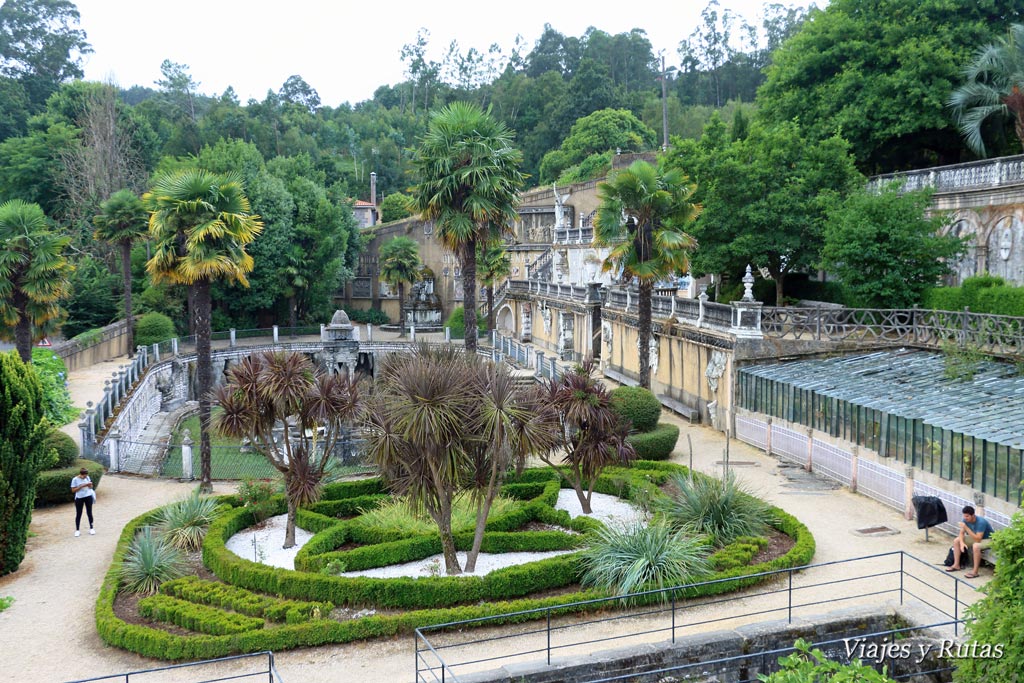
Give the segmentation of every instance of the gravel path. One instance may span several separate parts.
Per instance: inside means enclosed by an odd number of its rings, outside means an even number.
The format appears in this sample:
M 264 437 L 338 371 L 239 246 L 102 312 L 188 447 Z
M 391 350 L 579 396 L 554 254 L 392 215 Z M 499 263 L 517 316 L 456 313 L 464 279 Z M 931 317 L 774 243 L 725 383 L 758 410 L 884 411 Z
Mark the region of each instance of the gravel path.
M 99 500 L 95 508 L 97 535 L 73 538 L 73 507 L 67 504 L 34 512 L 26 558 L 17 573 L 0 578 L 0 596 L 14 596 L 14 605 L 0 614 L 0 639 L 5 646 L 4 669 L 8 678 L 39 683 L 57 682 L 151 668 L 166 664 L 103 645 L 94 624 L 94 603 L 122 527 L 140 513 L 187 495 L 193 485 L 161 480 L 107 474 L 98 486 Z M 751 464 L 735 468 L 739 478 L 758 494 L 807 523 L 817 541 L 816 563 L 902 549 L 929 562 L 940 562 L 950 539 L 933 531 L 929 543 L 913 523 L 870 499 L 842 490 L 828 490 L 791 481 L 776 461 L 743 444 L 733 441 L 730 459 Z M 276 665 L 284 683 L 400 682 L 413 680 L 413 641 L 408 635 L 390 639 L 277 653 Z M 673 461 L 688 463 L 686 434 L 694 440 L 694 468 L 713 473 L 724 446 L 724 437 L 708 428 L 690 425 L 665 413 L 663 418 L 679 423 L 682 433 Z M 127 359 L 120 358 L 106 366 L 71 374 L 71 391 L 76 405 L 83 405 L 86 397 L 101 395 L 102 380 Z M 853 529 L 882 523 L 901 531 L 895 536 L 862 538 L 852 535 Z M 207 668 L 200 677 L 146 675 L 138 680 L 147 682 L 213 679 L 216 670 Z M 827 602 L 831 596 L 828 589 L 814 589 L 805 599 Z M 240 672 L 238 664 L 222 668 L 219 674 Z M 217 484 L 218 493 L 234 491 L 232 484 Z M 992 574 L 986 569 L 974 585 L 982 585 Z M 612 627 L 588 627 L 592 636 Z M 697 620 L 699 609 L 686 619 Z M 76 436 L 76 426 L 65 430 Z

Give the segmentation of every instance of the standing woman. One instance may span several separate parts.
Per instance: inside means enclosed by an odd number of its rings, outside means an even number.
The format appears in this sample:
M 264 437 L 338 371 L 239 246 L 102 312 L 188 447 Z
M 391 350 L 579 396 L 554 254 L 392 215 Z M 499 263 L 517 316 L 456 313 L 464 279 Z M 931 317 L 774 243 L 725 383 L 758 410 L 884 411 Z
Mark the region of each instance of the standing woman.
M 93 484 L 88 474 L 87 469 L 83 467 L 80 471 L 78 475 L 71 480 L 71 489 L 75 496 L 76 520 L 75 518 L 76 529 L 74 536 L 79 538 L 80 534 L 79 528 L 82 515 L 83 505 L 86 510 L 90 528 L 89 533 L 93 535 L 95 534 L 93 527 L 93 514 L 92 509 L 95 495 Z

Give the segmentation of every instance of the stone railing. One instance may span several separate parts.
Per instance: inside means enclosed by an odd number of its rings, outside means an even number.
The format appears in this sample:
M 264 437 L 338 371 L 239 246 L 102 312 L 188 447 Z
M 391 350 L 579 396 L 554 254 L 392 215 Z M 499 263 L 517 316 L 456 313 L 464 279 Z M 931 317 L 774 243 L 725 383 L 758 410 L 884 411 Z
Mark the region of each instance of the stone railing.
M 549 247 L 532 263 L 527 265 L 526 272 L 528 280 L 533 281 L 542 281 L 546 282 L 551 280 L 553 256 L 553 249 Z
M 652 316 L 657 319 L 675 318 L 681 323 L 732 332 L 739 326 L 735 320 L 735 306 L 706 301 L 706 297 L 695 299 L 682 298 L 675 296 L 654 294 L 652 298 Z M 639 291 L 635 288 L 616 287 L 609 290 L 605 305 L 609 309 L 625 311 L 634 314 L 638 312 Z
M 955 192 L 961 190 L 981 188 L 1024 183 L 1024 155 L 1019 155 L 989 160 L 874 176 L 869 180 L 868 187 L 874 190 L 889 182 L 901 182 L 903 191 L 911 191 L 927 188 L 933 188 L 938 192 Z
M 508 291 L 509 295 L 530 296 L 541 296 L 549 298 L 575 301 L 581 303 L 593 303 L 592 299 L 588 299 L 589 287 L 582 285 L 576 285 L 534 281 L 511 280 L 508 284 Z
M 592 226 L 583 226 L 576 228 L 561 228 L 554 230 L 554 242 L 557 244 L 574 245 L 589 244 L 594 240 L 594 230 Z

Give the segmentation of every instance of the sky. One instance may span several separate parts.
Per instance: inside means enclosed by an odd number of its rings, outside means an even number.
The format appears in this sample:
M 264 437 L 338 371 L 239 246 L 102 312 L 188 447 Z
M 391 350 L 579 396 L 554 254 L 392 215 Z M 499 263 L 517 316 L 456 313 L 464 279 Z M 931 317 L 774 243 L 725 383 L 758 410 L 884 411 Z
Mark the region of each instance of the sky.
M 187 65 L 202 94 L 220 95 L 230 84 L 244 104 L 250 97 L 261 101 L 269 90 L 277 91 L 289 76 L 298 74 L 319 93 L 323 105 L 333 106 L 370 99 L 378 86 L 404 81 L 401 47 L 414 42 L 420 27 L 429 30 L 429 58 L 440 62 L 451 41 L 456 39 L 463 54 L 471 47 L 483 52 L 494 42 L 507 54 L 520 34 L 528 52 L 543 31 L 545 22 L 566 36 L 582 36 L 590 25 L 613 35 L 637 28 L 644 29 L 656 53 L 664 49 L 667 65 L 678 62 L 676 48 L 697 26 L 706 0 L 659 0 L 643 3 L 564 0 L 466 1 L 393 0 L 356 2 L 324 0 L 177 0 L 171 3 L 148 0 L 76 0 L 83 28 L 94 51 L 82 58 L 86 79 L 112 81 L 125 89 L 133 85 L 155 87 L 163 59 Z M 756 24 L 763 4 L 758 0 L 719 0 L 722 6 Z M 783 0 L 783 4 L 807 7 L 807 1 Z

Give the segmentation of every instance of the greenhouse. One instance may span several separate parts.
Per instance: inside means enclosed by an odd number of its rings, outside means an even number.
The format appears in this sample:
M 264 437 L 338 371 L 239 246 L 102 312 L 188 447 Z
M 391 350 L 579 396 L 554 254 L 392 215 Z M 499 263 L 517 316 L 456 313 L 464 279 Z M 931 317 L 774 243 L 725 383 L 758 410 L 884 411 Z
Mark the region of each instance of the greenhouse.
M 989 360 L 980 362 L 973 372 L 951 377 L 943 354 L 907 349 L 893 349 L 862 355 L 798 361 L 744 367 L 739 374 L 739 407 L 801 424 L 991 495 L 1017 505 L 1021 503 L 1022 454 L 1024 447 L 1024 377 L 1017 366 Z

